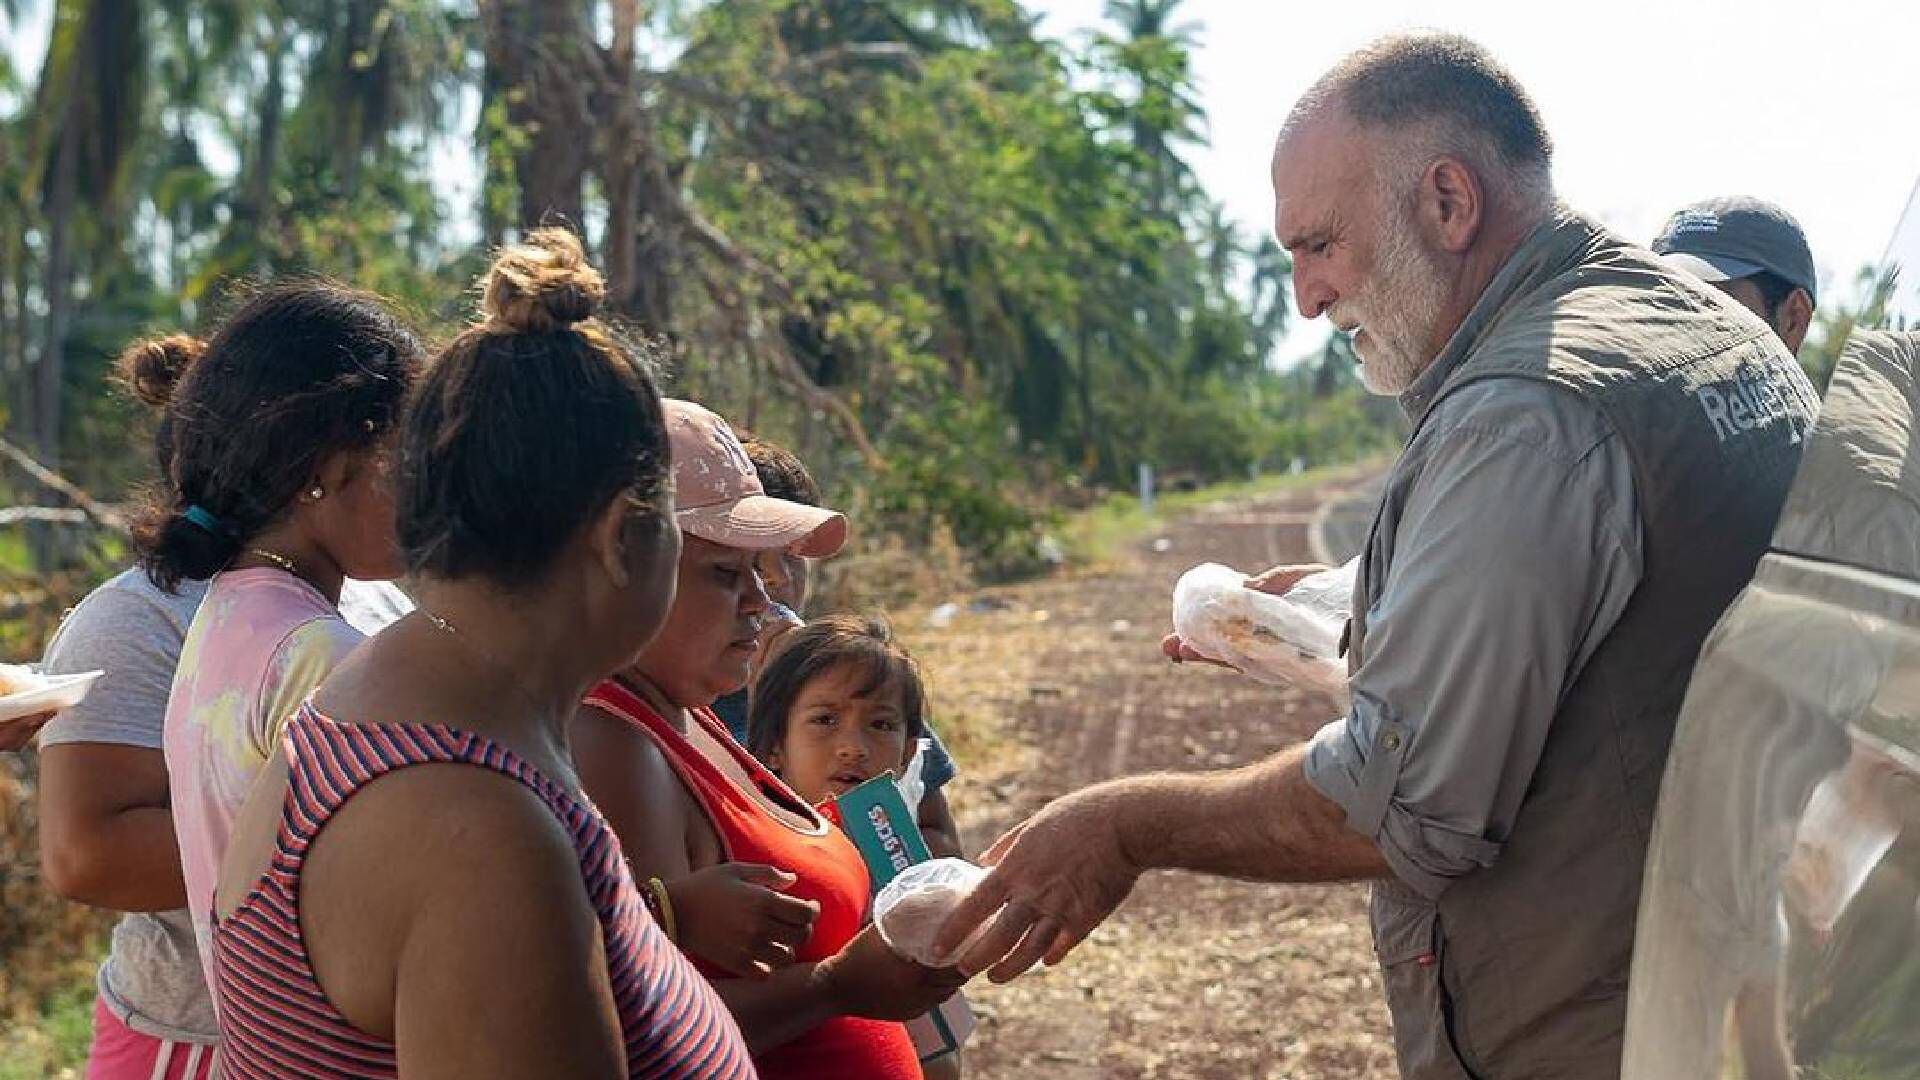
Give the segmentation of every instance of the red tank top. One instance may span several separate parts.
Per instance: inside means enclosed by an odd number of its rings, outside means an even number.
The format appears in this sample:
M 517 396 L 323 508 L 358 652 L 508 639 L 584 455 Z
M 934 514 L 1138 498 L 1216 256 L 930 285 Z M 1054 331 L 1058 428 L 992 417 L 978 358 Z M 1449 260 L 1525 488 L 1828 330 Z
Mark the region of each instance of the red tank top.
M 751 793 L 744 791 L 636 693 L 610 679 L 587 696 L 585 703 L 620 718 L 652 740 L 701 806 L 719 838 L 726 860 L 770 864 L 792 873 L 799 880 L 787 893 L 821 905 L 811 936 L 795 954 L 800 962 L 820 961 L 835 954 L 863 929 L 869 905 L 870 881 L 863 861 L 849 839 L 810 808 L 811 827 L 802 830 L 774 815 Z M 755 1059 L 766 1080 L 918 1080 L 922 1075 L 910 1038 L 902 1024 L 842 1016 L 833 1019 Z M 800 811 L 808 804 L 732 739 L 724 724 L 706 708 L 696 708 L 689 713 L 739 764 L 772 800 Z M 710 979 L 725 975 L 703 966 Z

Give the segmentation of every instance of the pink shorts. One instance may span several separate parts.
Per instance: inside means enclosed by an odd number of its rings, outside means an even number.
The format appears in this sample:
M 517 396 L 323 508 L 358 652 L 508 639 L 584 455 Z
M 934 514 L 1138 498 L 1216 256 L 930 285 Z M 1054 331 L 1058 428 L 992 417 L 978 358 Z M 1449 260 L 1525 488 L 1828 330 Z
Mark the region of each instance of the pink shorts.
M 86 1080 L 207 1080 L 212 1076 L 216 1050 L 215 1046 L 164 1040 L 128 1028 L 97 996 L 93 1022 L 93 1039 L 85 1075 Z

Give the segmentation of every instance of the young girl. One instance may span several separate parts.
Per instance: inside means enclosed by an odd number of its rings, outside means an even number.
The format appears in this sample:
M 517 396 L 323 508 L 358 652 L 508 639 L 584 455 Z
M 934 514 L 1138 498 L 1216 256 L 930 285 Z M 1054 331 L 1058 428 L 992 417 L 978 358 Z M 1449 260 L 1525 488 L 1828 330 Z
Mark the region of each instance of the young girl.
M 926 695 L 920 667 L 881 619 L 836 614 L 783 635 L 754 684 L 748 716 L 748 748 L 800 796 L 817 805 L 887 771 L 902 776 L 926 733 Z M 926 1080 L 959 1080 L 961 1056 L 953 1054 L 922 1063 Z M 956 855 L 960 852 L 934 849 L 933 855 Z
M 943 790 L 958 774 L 952 760 L 932 725 L 924 729 L 925 753 L 920 778 L 925 790 L 917 811 L 917 824 L 931 853 L 937 857 L 963 857 L 960 834 Z M 791 451 L 764 439 L 746 435 L 741 442 L 768 496 L 815 507 L 821 504 L 821 490 L 805 464 Z M 805 611 L 812 581 L 811 560 L 789 551 L 771 550 L 761 552 L 756 564 L 769 597 L 789 613 Z M 714 702 L 713 711 L 725 720 L 734 739 L 744 745 L 748 744 L 748 693 L 745 687 Z M 776 617 L 765 622 L 755 672 L 772 656 L 781 637 L 801 624 L 799 620 Z
M 187 908 L 207 983 L 212 984 L 211 901 L 234 815 L 259 770 L 274 756 L 287 715 L 364 636 L 340 612 L 344 581 L 388 581 L 402 574 L 388 471 L 390 437 L 403 400 L 425 361 L 424 348 L 376 296 L 325 282 L 305 281 L 269 287 L 248 300 L 209 341 L 166 394 L 167 482 L 156 487 L 135 519 L 132 538 L 152 584 L 171 593 L 184 581 L 209 581 L 180 650 L 165 714 L 163 751 Z
M 926 731 L 924 686 L 918 666 L 881 620 L 845 615 L 822 618 L 786 635 L 762 670 L 754 688 L 748 717 L 748 749 L 807 801 L 817 805 L 891 769 L 897 776 L 906 768 Z

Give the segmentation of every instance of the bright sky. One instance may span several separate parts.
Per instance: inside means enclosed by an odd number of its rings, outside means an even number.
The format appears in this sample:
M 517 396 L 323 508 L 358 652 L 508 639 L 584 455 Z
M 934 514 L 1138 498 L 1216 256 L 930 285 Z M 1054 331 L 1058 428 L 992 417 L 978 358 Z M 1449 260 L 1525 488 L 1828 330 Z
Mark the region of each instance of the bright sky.
M 1254 236 L 1270 229 L 1271 201 L 1266 168 L 1275 134 L 1296 97 L 1349 50 L 1389 31 L 1427 26 L 1466 34 L 1490 48 L 1533 94 L 1556 145 L 1556 182 L 1562 198 L 1636 241 L 1647 243 L 1673 209 L 1700 198 L 1745 193 L 1775 201 L 1793 213 L 1806 231 L 1821 277 L 1823 298 L 1850 295 L 1857 268 L 1882 260 L 1920 173 L 1920 62 L 1920 5 L 1908 0 L 1746 0 L 1611 0 L 1595 5 L 1535 0 L 1349 0 L 1313 7 L 1270 0 L 1188 0 L 1181 12 L 1200 30 L 1196 67 L 1213 143 L 1188 155 L 1201 181 Z M 1067 37 L 1101 22 L 1104 0 L 1027 0 L 1045 14 L 1044 32 Z M 1282 354 L 1296 356 L 1317 346 L 1325 332 L 1295 333 Z

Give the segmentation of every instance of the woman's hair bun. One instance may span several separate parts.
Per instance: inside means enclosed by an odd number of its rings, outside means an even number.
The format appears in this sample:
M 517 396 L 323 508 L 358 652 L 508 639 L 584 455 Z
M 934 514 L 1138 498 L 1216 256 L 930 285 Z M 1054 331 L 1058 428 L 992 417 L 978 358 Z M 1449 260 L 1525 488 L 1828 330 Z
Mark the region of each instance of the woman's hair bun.
M 136 342 L 125 349 L 116 362 L 116 369 L 121 380 L 142 404 L 155 408 L 164 407 L 171 399 L 175 389 L 191 365 L 199 359 L 207 347 L 202 340 L 185 334 L 173 334 Z
M 509 331 L 525 333 L 557 330 L 592 318 L 605 297 L 605 283 L 600 273 L 587 263 L 581 242 L 569 229 L 543 228 L 532 231 L 522 243 L 508 246 L 497 255 L 486 280 L 481 307 L 491 322 Z

